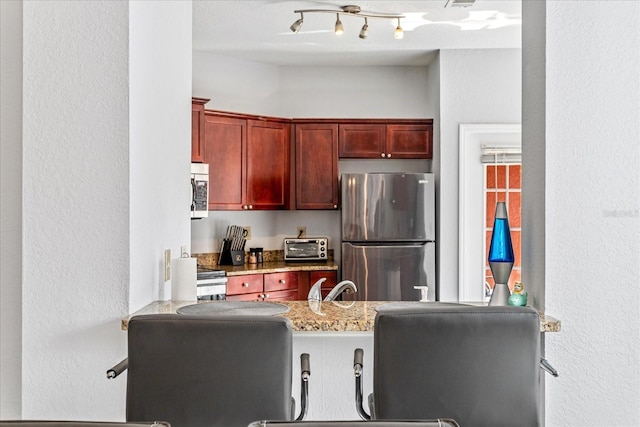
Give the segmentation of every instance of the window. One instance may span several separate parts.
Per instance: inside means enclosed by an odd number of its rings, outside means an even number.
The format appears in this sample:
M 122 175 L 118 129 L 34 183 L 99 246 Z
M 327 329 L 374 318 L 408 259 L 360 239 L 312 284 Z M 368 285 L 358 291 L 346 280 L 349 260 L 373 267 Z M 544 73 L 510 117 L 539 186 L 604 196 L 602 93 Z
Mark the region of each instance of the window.
M 493 228 L 495 209 L 497 202 L 506 202 L 510 231 L 514 253 L 514 265 L 509 280 L 509 287 L 512 291 L 515 282 L 520 281 L 521 275 L 521 168 L 520 158 L 513 162 L 509 161 L 503 164 L 496 161 L 491 164 L 485 164 L 484 194 L 485 204 L 485 246 L 484 250 L 485 270 L 485 298 L 489 297 L 495 283 L 487 260 Z

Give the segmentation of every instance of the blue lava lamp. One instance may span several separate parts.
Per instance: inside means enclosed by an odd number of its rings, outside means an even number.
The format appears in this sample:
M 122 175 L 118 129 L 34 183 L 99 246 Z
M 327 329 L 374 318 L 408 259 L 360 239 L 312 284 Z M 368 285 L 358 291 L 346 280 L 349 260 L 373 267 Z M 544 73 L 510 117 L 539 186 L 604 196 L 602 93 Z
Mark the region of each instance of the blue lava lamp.
M 510 294 L 508 286 L 508 282 L 514 263 L 514 255 L 507 214 L 507 209 L 504 202 L 498 202 L 496 208 L 493 229 L 488 258 L 489 264 L 495 283 L 489 305 L 502 306 L 508 305 L 508 301 Z

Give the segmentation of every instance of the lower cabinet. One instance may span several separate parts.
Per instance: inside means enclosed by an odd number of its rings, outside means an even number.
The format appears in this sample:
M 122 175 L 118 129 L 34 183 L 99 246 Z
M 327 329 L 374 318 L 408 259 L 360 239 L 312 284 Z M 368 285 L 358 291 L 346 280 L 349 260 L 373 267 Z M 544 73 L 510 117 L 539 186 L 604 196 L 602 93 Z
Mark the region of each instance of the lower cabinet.
M 287 272 L 283 273 L 254 274 L 228 277 L 226 301 L 289 301 L 298 299 L 298 272 Z
M 333 270 L 324 270 L 322 271 L 301 271 L 233 276 L 228 278 L 226 300 L 231 301 L 283 301 L 306 300 L 310 287 L 320 279 L 325 277 L 321 290 L 323 299 L 337 283 L 337 272 Z

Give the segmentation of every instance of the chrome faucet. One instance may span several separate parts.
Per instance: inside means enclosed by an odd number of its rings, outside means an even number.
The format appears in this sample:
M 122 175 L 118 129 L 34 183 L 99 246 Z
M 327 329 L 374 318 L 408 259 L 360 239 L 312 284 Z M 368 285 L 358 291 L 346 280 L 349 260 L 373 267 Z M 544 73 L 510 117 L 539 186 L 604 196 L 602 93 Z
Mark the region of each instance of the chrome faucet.
M 319 278 L 321 279 L 317 280 L 311 288 L 308 294 L 308 301 L 315 301 L 320 302 L 322 301 L 321 292 L 321 287 L 322 283 L 326 281 L 326 278 Z
M 353 292 L 353 293 L 357 292 L 356 286 L 352 281 L 348 280 L 344 280 L 336 285 L 329 293 L 325 298 L 324 301 L 334 301 L 338 296 L 344 292 Z
M 356 285 L 352 281 L 348 280 L 344 280 L 336 285 L 329 293 L 324 299 L 324 301 L 333 301 L 342 293 L 346 291 L 357 292 Z M 321 286 L 326 280 L 326 278 L 322 278 L 317 281 L 314 284 L 311 288 L 308 294 L 308 301 L 322 301 L 321 290 Z

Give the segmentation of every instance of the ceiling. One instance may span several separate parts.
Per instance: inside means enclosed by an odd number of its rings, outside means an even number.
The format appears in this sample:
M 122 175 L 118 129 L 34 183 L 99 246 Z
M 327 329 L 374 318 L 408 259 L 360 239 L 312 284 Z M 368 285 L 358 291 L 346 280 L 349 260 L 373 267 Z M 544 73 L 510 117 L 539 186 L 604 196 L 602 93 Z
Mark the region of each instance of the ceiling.
M 332 66 L 422 66 L 429 63 L 435 51 L 442 49 L 521 48 L 521 0 L 478 0 L 470 7 L 445 7 L 448 0 L 401 1 L 357 1 L 235 0 L 229 1 L 193 0 L 193 49 L 248 60 L 277 65 Z M 340 15 L 345 34 L 338 36 L 333 33 L 336 15 L 325 13 L 305 13 L 303 25 L 298 33 L 294 33 L 288 28 L 301 16 L 293 10 L 306 9 L 335 9 L 352 4 L 360 6 L 362 13 L 369 12 L 400 14 L 407 16 L 401 20 L 405 38 L 398 40 L 393 37 L 397 20 L 368 18 L 369 36 L 364 40 L 357 37 L 364 22 L 362 17 Z

